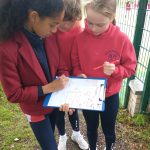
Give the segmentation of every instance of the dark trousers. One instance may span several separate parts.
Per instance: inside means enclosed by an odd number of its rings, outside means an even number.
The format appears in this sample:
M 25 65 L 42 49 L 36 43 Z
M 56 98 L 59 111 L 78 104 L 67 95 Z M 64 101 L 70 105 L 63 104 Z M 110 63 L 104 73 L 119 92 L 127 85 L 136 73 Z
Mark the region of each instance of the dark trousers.
M 60 135 L 64 135 L 65 133 L 65 112 L 59 111 L 58 112 L 57 119 L 56 120 L 56 124 Z M 69 119 L 71 126 L 74 131 L 79 131 L 79 121 L 78 112 L 76 109 L 75 112 L 71 115 L 68 114 Z
M 91 150 L 96 150 L 97 134 L 97 130 L 99 126 L 99 115 L 101 119 L 101 124 L 103 132 L 105 136 L 106 146 L 106 150 L 110 150 L 111 145 L 115 142 L 116 138 L 115 131 L 115 127 L 116 117 L 118 112 L 119 104 L 119 95 L 118 93 L 114 95 L 107 98 L 106 97 L 105 104 L 105 111 L 103 112 L 93 111 L 87 110 L 83 110 L 83 114 L 87 125 L 87 135 L 89 143 L 90 149 Z
M 43 150 L 57 150 L 57 147 L 56 142 L 54 136 L 55 125 L 57 112 L 57 109 L 55 110 L 51 113 L 45 116 L 45 120 L 38 122 L 30 122 L 30 125 L 33 131 L 35 136 L 39 143 L 42 149 Z

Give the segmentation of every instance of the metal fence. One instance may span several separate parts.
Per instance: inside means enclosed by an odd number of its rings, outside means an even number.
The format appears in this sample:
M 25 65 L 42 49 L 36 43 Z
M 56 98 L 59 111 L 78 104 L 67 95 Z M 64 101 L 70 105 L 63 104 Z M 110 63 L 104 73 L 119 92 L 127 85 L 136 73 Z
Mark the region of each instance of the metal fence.
M 141 102 L 141 112 L 146 112 L 146 109 L 150 100 L 150 2 L 147 0 L 118 0 L 116 18 L 117 24 L 123 32 L 125 32 L 133 43 L 135 48 L 138 61 L 135 78 L 140 81 L 143 85 L 142 99 Z M 129 88 L 128 84 L 131 79 L 133 79 L 133 76 L 132 78 L 124 80 L 120 94 L 121 104 L 125 107 L 127 107 L 129 95 Z

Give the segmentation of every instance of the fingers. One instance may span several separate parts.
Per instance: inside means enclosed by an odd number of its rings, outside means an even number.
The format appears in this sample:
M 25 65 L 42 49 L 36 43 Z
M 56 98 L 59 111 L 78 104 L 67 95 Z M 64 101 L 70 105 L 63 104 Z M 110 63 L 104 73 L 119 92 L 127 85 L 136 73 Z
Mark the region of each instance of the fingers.
M 73 114 L 73 110 L 71 109 L 69 109 L 69 115 L 72 115 Z
M 60 111 L 69 112 L 69 105 L 68 104 L 64 104 L 60 106 L 62 107 L 59 108 Z
M 55 80 L 54 84 L 55 82 L 55 86 L 59 87 L 57 89 L 59 90 L 64 89 L 69 81 L 69 78 L 63 75 L 59 77 Z
M 103 71 L 105 74 L 110 76 L 115 70 L 115 64 L 107 62 L 104 62 L 103 67 Z
M 84 74 L 80 74 L 80 75 L 77 76 L 79 77 L 86 78 L 88 77 Z
M 64 75 L 60 76 L 59 78 L 63 83 L 67 83 L 69 80 L 69 78 Z
M 63 79 L 68 78 L 64 75 L 62 75 L 58 77 L 60 78 L 58 79 Z
M 69 109 L 69 115 L 72 115 L 75 110 L 76 109 Z
M 59 108 L 59 111 L 68 112 L 70 116 L 71 115 L 72 115 L 75 110 L 76 109 L 70 109 L 68 104 L 64 104 L 60 106 L 62 107 Z
M 115 64 L 107 62 L 104 62 L 103 67 L 111 69 L 115 67 Z

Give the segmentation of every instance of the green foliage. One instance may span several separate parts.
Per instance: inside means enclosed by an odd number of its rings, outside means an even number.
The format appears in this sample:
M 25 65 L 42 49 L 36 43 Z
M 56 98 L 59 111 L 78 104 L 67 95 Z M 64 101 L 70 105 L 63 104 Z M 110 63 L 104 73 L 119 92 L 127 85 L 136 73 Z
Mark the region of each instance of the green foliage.
M 149 120 L 150 116 L 149 115 L 139 114 L 138 114 L 133 117 L 132 118 L 130 114 L 128 114 L 127 110 L 126 110 L 122 108 L 120 108 L 120 111 L 118 115 L 117 120 L 122 123 L 128 123 L 129 125 L 136 126 L 140 126 L 140 127 L 149 125 L 150 123 L 150 118 Z
M 149 122 L 148 116 L 147 115 L 139 114 L 137 115 L 133 118 L 133 122 L 135 125 L 142 126 L 146 126 Z
M 117 118 L 117 121 L 121 123 L 122 125 L 126 126 L 126 130 L 128 130 L 128 132 L 132 132 L 132 134 L 130 134 L 130 138 L 132 138 L 137 141 L 141 143 L 143 142 L 143 143 L 147 142 L 147 145 L 148 143 L 150 147 L 150 143 L 147 141 L 150 141 L 150 116 L 148 115 L 138 114 L 133 117 L 131 117 L 127 111 L 128 110 L 126 110 L 122 108 L 121 108 Z

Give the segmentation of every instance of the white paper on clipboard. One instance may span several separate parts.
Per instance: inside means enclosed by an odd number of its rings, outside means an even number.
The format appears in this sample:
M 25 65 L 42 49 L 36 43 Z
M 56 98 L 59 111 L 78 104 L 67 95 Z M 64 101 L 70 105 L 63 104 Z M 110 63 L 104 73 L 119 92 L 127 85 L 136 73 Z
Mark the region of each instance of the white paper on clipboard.
M 44 106 L 47 107 L 59 107 L 63 104 L 65 103 L 69 104 L 69 106 L 70 108 L 83 109 L 99 111 L 104 111 L 105 107 L 105 100 L 106 82 L 107 82 L 105 78 L 77 78 L 71 77 L 70 79 L 69 77 L 69 82 L 67 85 L 64 89 L 57 92 L 52 93 L 52 94 L 47 96 L 44 102 Z

